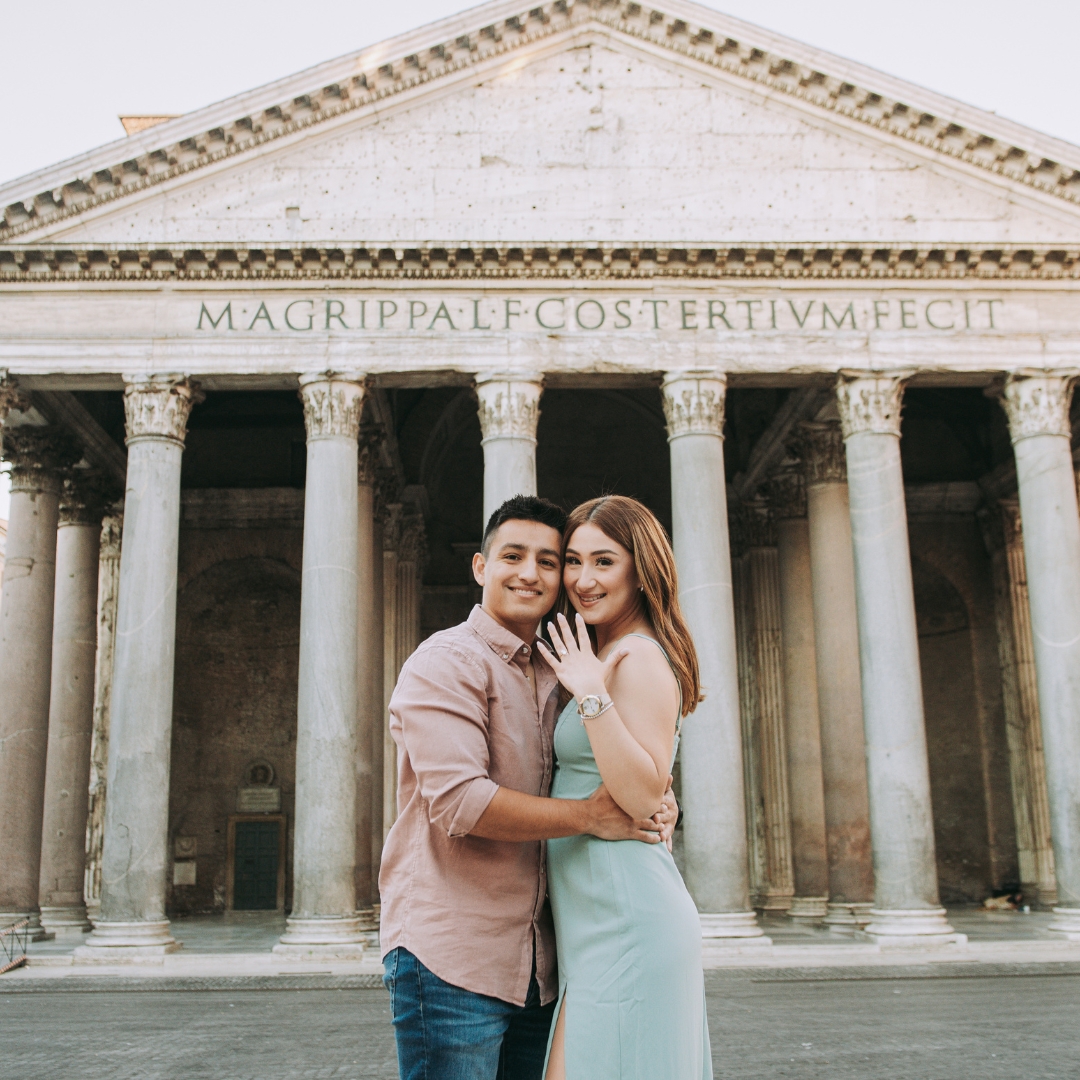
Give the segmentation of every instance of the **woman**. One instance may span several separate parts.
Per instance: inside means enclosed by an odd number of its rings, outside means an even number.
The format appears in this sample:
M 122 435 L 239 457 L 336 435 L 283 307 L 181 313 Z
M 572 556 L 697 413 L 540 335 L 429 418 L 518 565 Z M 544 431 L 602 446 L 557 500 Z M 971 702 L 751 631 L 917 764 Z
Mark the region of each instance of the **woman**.
M 573 626 L 562 612 L 549 627 L 552 648 L 539 645 L 570 697 L 555 730 L 556 769 L 551 795 L 558 798 L 586 798 L 602 781 L 616 802 L 631 816 L 647 819 L 659 809 L 677 748 L 682 717 L 692 711 L 700 697 L 697 654 L 679 607 L 675 561 L 666 534 L 653 514 L 633 498 L 610 496 L 587 502 L 571 513 L 564 537 L 564 590 L 575 613 Z M 712 1068 L 704 1006 L 700 922 L 668 848 L 636 842 L 606 842 L 586 835 L 547 841 L 549 890 L 557 937 L 560 993 L 548 1054 L 545 1080 L 711 1080 Z

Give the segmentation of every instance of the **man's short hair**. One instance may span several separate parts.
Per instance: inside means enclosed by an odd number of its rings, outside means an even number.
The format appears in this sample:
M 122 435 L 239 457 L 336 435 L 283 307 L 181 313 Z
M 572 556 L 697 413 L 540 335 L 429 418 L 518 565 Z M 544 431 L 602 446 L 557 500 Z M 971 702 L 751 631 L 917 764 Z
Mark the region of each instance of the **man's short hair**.
M 483 535 L 481 549 L 484 556 L 488 556 L 492 537 L 501 525 L 512 520 L 535 521 L 555 529 L 561 536 L 567 523 L 567 514 L 561 507 L 546 499 L 537 496 L 525 495 L 515 495 L 506 501 L 492 513 Z

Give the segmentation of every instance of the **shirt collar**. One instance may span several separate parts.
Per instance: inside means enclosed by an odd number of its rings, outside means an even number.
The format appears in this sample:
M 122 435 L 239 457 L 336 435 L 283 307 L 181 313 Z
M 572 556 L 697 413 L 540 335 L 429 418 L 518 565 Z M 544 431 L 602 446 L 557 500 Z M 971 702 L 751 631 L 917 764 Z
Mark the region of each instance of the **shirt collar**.
M 527 644 L 504 627 L 483 610 L 482 605 L 475 605 L 466 622 L 502 661 L 526 664 L 534 652 L 534 643 Z

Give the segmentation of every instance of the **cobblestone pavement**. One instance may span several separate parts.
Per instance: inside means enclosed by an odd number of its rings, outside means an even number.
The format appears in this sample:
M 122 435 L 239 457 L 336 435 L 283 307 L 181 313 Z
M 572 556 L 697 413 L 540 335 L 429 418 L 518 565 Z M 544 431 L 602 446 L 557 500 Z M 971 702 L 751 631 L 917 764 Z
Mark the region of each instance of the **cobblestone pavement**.
M 708 975 L 709 1015 L 717 1080 L 1011 1080 L 1075 1080 L 1080 1072 L 1080 965 L 1061 965 L 979 971 L 974 965 L 950 966 L 950 973 L 928 969 L 733 971 Z M 294 1080 L 301 1078 L 396 1078 L 394 1048 L 384 991 L 334 977 L 310 981 L 313 989 L 297 978 L 262 982 L 279 988 L 250 988 L 256 980 L 237 980 L 221 989 L 206 989 L 206 981 L 169 982 L 170 989 L 146 989 L 149 980 L 125 980 L 125 990 L 82 989 L 94 983 L 83 979 L 16 988 L 0 983 L 0 1075 L 18 1080 Z

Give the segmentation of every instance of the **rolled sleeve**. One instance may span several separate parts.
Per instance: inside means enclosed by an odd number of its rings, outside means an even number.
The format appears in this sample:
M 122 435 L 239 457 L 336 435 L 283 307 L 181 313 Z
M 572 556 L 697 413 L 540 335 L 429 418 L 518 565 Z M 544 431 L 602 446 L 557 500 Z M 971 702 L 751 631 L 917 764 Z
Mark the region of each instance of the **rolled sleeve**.
M 415 654 L 405 665 L 390 703 L 390 732 L 407 753 L 431 822 L 451 836 L 465 836 L 475 825 L 499 788 L 488 775 L 490 753 L 488 742 L 488 691 L 486 674 L 470 658 L 450 647 L 435 647 Z

